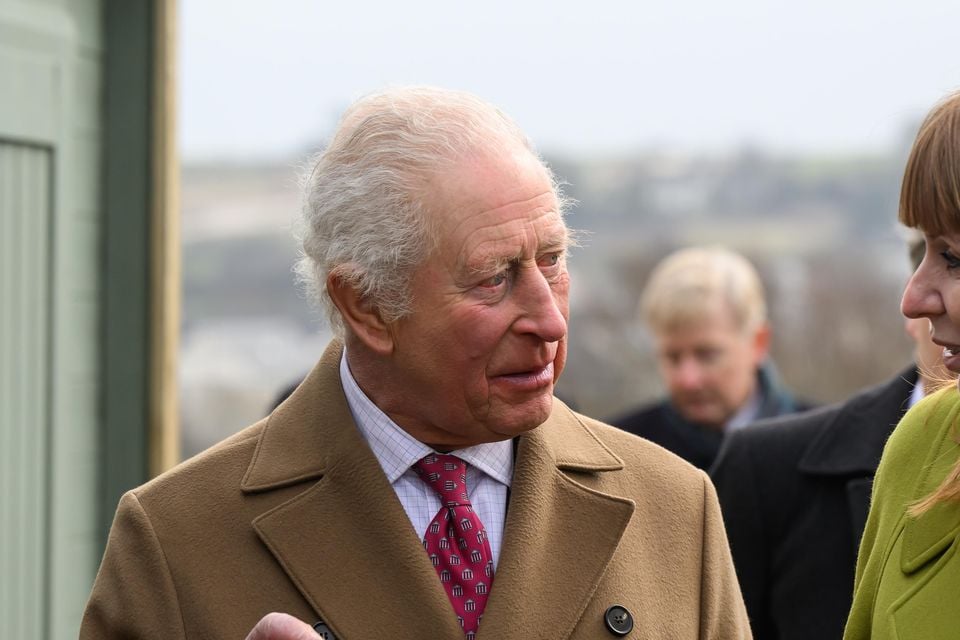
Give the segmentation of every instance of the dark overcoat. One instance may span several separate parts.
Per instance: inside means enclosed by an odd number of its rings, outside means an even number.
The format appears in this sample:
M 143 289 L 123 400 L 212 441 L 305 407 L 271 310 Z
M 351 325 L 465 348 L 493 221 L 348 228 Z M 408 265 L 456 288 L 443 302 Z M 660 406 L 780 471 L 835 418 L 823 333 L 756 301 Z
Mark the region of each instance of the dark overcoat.
M 887 439 L 904 414 L 917 378 L 917 368 L 909 367 L 884 384 L 860 392 L 843 403 L 758 423 L 731 434 L 726 440 L 711 474 L 719 495 L 737 572 L 756 638 L 761 640 L 840 639 L 851 603 L 857 550 L 869 509 L 871 483 Z

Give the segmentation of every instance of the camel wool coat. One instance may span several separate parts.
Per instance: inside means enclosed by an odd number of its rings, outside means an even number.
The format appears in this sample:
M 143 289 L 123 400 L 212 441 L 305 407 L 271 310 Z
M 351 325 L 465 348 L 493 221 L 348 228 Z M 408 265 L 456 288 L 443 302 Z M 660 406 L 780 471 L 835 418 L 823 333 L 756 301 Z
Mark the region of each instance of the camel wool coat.
M 146 638 L 242 639 L 263 615 L 281 610 L 312 624 L 321 619 L 337 639 L 352 640 L 380 637 L 398 640 L 465 638 L 417 533 L 353 420 L 341 388 L 338 367 L 343 345 L 335 341 L 303 384 L 269 417 L 122 497 L 80 631 L 81 639 Z M 580 415 L 558 401 L 546 423 L 519 438 L 501 555 L 477 638 L 614 638 L 604 623 L 606 609 L 618 604 L 631 612 L 635 625 L 626 638 L 728 640 L 749 637 L 749 628 L 727 544 L 715 493 L 706 475 L 656 445 Z

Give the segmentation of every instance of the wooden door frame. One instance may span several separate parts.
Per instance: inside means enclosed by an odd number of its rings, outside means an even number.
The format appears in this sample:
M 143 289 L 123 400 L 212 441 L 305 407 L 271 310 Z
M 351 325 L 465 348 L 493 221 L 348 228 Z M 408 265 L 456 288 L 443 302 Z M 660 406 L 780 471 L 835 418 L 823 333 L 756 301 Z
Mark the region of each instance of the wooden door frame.
M 101 484 L 102 532 L 105 537 L 121 494 L 176 464 L 180 460 L 176 363 L 179 341 L 180 290 L 179 173 L 175 136 L 176 100 L 175 52 L 176 0 L 104 0 L 105 61 L 103 181 L 104 221 L 103 242 L 102 359 L 104 380 Z

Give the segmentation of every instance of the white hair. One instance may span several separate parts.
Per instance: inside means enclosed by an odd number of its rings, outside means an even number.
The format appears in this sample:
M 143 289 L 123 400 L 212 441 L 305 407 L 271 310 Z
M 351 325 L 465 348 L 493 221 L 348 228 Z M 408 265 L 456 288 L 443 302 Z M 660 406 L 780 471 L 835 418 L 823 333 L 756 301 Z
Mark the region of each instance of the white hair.
M 562 208 L 562 196 L 552 174 L 518 126 L 497 108 L 468 93 L 427 87 L 407 87 L 388 90 L 361 98 L 346 111 L 329 146 L 316 157 L 304 183 L 304 200 L 300 232 L 302 254 L 296 269 L 313 300 L 325 308 L 331 327 L 339 334 L 344 330 L 340 315 L 325 286 L 331 272 L 346 280 L 366 299 L 373 303 L 386 323 L 408 316 L 412 308 L 411 276 L 435 248 L 436 240 L 427 213 L 430 196 L 429 180 L 469 155 L 524 150 L 537 158 L 550 179 Z

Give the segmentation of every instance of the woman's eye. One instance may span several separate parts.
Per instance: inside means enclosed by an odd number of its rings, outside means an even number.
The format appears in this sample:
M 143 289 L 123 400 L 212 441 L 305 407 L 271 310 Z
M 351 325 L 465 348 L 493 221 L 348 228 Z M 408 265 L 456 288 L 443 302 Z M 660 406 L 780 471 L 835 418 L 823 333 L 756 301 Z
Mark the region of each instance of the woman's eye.
M 940 253 L 946 264 L 947 269 L 950 270 L 960 268 L 960 259 L 956 256 L 949 250 L 945 250 Z

